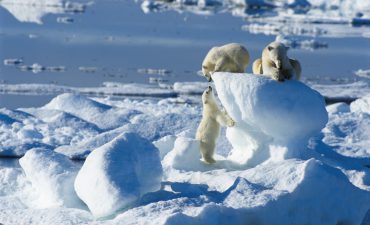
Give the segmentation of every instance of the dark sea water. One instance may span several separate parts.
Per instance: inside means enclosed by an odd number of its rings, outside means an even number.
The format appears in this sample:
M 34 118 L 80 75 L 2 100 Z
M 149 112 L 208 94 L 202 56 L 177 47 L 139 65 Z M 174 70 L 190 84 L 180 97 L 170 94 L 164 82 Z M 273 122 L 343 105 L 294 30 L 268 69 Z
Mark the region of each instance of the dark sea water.
M 201 81 L 205 79 L 198 75 L 203 58 L 211 47 L 231 42 L 241 43 L 247 47 L 253 60 L 261 55 L 261 50 L 270 42 L 275 40 L 276 33 L 261 32 L 245 29 L 245 25 L 254 25 L 248 19 L 242 18 L 259 11 L 242 11 L 243 16 L 236 10 L 221 10 L 219 13 L 216 6 L 201 10 L 189 8 L 179 9 L 164 8 L 166 9 L 151 8 L 146 14 L 141 5 L 142 1 L 107 1 L 84 2 L 85 8 L 76 13 L 64 10 L 39 8 L 29 5 L 25 7 L 0 5 L 0 83 L 7 84 L 42 83 L 81 87 L 91 87 L 98 86 L 107 81 L 126 83 L 149 83 L 149 80 L 157 78 L 170 84 L 177 81 Z M 318 24 L 319 29 L 326 29 L 330 32 L 301 32 L 284 35 L 291 40 L 306 40 L 313 41 L 318 44 L 303 48 L 293 45 L 289 51 L 289 56 L 300 60 L 303 68 L 303 81 L 321 83 L 342 83 L 368 79 L 356 76 L 354 72 L 360 69 L 370 69 L 370 27 L 356 27 L 346 24 Z M 19 107 L 40 106 L 50 100 L 54 95 L 36 95 L 0 94 L 0 107 L 15 108 Z M 37 63 L 46 69 L 39 72 L 23 66 L 23 70 L 17 65 L 6 65 L 2 62 L 7 59 L 21 59 L 27 67 Z M 251 72 L 251 66 L 247 66 L 247 72 Z

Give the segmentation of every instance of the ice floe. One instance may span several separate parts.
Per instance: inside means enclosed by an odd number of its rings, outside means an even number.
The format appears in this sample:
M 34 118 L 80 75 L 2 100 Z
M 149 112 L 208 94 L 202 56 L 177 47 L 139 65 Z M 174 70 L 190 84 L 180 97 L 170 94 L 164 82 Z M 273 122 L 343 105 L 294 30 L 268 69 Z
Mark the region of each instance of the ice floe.
M 355 70 L 355 75 L 360 76 L 358 77 L 370 78 L 370 70 L 366 70 L 360 69 L 356 71 Z
M 261 33 L 269 35 L 291 35 L 314 36 L 362 36 L 370 30 L 365 27 L 358 27 L 362 25 L 368 25 L 370 16 L 369 3 L 361 0 L 352 1 L 348 0 L 331 1 L 317 0 L 285 0 L 281 1 L 267 0 L 205 0 L 183 1 L 179 0 L 169 1 L 146 0 L 141 3 L 142 10 L 146 13 L 153 12 L 161 12 L 171 10 L 181 13 L 186 12 L 203 15 L 210 15 L 223 12 L 229 12 L 234 16 L 243 17 L 247 24 L 242 27 L 242 29 L 252 33 Z
M 11 59 L 4 59 L 4 65 L 8 65 L 6 66 L 13 65 L 18 65 L 23 63 L 23 59 L 20 59 L 15 58 Z
M 42 24 L 42 17 L 48 14 L 53 14 L 76 13 L 80 13 L 85 11 L 86 5 L 81 3 L 59 0 L 40 0 L 42 1 L 34 0 L 1 0 L 0 5 L 9 11 L 18 21 L 23 22 L 30 22 L 40 24 Z
M 209 165 L 201 162 L 197 141 L 193 138 L 201 116 L 201 105 L 178 104 L 176 99 L 117 99 L 109 97 L 88 97 L 75 94 L 61 94 L 41 108 L 0 109 L 0 154 L 7 156 L 24 156 L 20 160 L 21 168 L 16 159 L 0 159 L 0 223 L 9 224 L 135 224 L 351 224 L 361 224 L 369 208 L 370 196 L 370 159 L 368 150 L 369 142 L 369 98 L 364 96 L 350 104 L 338 103 L 325 107 L 323 97 L 317 92 L 299 81 L 276 82 L 265 77 L 248 74 L 217 73 L 213 76 L 221 103 L 236 121 L 236 127 L 221 133 L 216 151 L 217 164 Z M 249 141 L 240 150 L 240 159 L 233 158 L 234 147 L 244 141 Z M 240 162 L 250 149 L 256 146 L 257 150 L 251 154 L 255 160 L 246 160 L 240 167 Z M 105 84 L 111 88 L 121 87 L 119 83 Z M 82 160 L 87 157 L 85 161 L 72 162 L 70 158 Z M 75 191 L 78 195 L 66 194 Z M 199 84 L 190 87 L 201 88 Z M 266 153 L 256 157 L 258 152 Z

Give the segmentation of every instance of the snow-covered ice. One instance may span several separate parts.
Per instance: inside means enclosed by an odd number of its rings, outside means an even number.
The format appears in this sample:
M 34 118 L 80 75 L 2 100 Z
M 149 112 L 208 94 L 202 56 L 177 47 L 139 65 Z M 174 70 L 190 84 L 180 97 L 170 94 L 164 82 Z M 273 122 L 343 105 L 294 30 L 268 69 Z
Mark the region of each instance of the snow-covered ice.
M 318 134 L 325 125 L 328 118 L 325 106 L 324 98 L 317 92 L 300 82 L 291 80 L 284 82 L 276 82 L 266 77 L 250 74 L 215 73 L 212 77 L 214 81 L 221 102 L 226 110 L 236 123 L 235 126 L 227 129 L 227 136 L 233 147 L 229 157 L 239 164 L 251 165 L 255 165 L 267 160 L 271 157 L 290 157 L 300 155 L 305 145 L 307 145 L 308 139 Z
M 95 217 L 106 217 L 111 215 L 117 211 L 132 207 L 141 196 L 147 193 L 159 190 L 161 186 L 162 172 L 162 168 L 158 150 L 148 141 L 133 133 L 125 133 L 92 152 L 87 158 L 77 176 L 75 183 L 75 188 L 78 195 L 87 205 Z
M 349 105 L 342 103 L 331 105 L 327 107 L 330 113 L 329 122 L 324 130 L 324 142 L 333 147 L 334 150 L 343 155 L 356 158 L 365 158 L 370 163 L 370 148 L 369 150 L 370 143 L 370 98 L 368 95 L 353 102 Z
M 30 22 L 40 24 L 42 24 L 42 18 L 48 14 L 61 14 L 69 12 L 69 13 L 84 12 L 86 6 L 81 3 L 59 0 L 1 0 L 0 5 L 9 11 L 18 21 L 23 22 Z
M 88 97 L 74 93 L 61 94 L 42 107 L 14 109 L 0 109 L 0 154 L 9 157 L 22 156 L 19 167 L 17 159 L 0 159 L 0 224 L 11 224 L 191 224 L 361 224 L 370 206 L 370 162 L 368 147 L 370 143 L 370 120 L 369 97 L 357 92 L 361 98 L 349 104 L 342 102 L 325 107 L 323 97 L 316 91 L 298 81 L 288 81 L 280 83 L 265 77 L 248 74 L 216 73 L 213 77 L 218 96 L 223 106 L 236 121 L 236 127 L 222 131 L 216 149 L 216 164 L 209 165 L 202 162 L 194 135 L 201 117 L 201 104 L 178 103 L 179 98 L 157 99 L 117 99 L 109 97 Z M 203 84 L 189 84 L 188 90 L 201 90 Z M 120 89 L 120 84 L 109 83 L 104 88 Z M 86 161 L 70 161 L 70 158 L 82 160 L 87 157 Z M 237 143 L 239 152 L 234 150 Z M 236 160 L 235 151 L 240 155 Z M 255 160 L 247 160 L 249 155 Z M 65 194 L 74 191 L 78 194 Z
M 126 84 L 111 82 L 106 82 L 100 87 L 73 87 L 60 85 L 50 84 L 0 84 L 0 93 L 8 93 L 37 94 L 56 94 L 67 93 L 95 95 L 106 95 L 110 96 L 114 95 L 121 96 L 156 97 L 176 97 L 178 94 L 172 90 L 161 88 L 157 85 L 145 84 L 131 83 Z
M 328 99 L 332 101 L 348 101 L 355 100 L 355 99 L 363 97 L 365 94 L 370 93 L 370 83 L 368 82 L 362 81 L 358 81 L 353 83 L 337 84 L 311 84 L 310 86 L 314 89 L 318 91 L 324 96 Z
M 75 178 L 80 167 L 71 162 L 66 156 L 47 149 L 40 149 L 30 149 L 19 161 L 20 164 L 25 173 L 27 180 L 29 180 L 34 188 L 37 192 L 37 198 L 33 204 L 36 208 L 45 208 L 65 206 L 66 207 L 81 207 L 81 202 L 77 196 L 73 186 Z

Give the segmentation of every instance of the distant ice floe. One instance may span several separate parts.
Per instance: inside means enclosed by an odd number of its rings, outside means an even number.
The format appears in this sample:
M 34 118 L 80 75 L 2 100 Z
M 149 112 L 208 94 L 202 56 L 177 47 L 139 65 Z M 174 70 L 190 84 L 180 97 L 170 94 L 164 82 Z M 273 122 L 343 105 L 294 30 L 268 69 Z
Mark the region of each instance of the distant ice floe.
M 297 39 L 289 37 L 285 37 L 280 35 L 278 35 L 275 40 L 285 44 L 287 46 L 292 48 L 309 50 L 313 50 L 325 48 L 328 48 L 328 44 L 327 43 L 318 41 L 314 39 Z
M 355 70 L 355 75 L 360 76 L 358 77 L 370 78 L 370 70 L 366 70 L 360 69 L 356 71 Z
M 19 65 L 23 63 L 23 59 L 19 59 L 13 58 L 15 59 L 4 59 L 3 63 L 5 64 L 3 65 L 10 66 Z
M 63 72 L 67 69 L 66 68 L 65 66 L 44 66 L 38 63 L 34 63 L 31 65 L 22 64 L 24 63 L 23 59 L 11 58 L 13 59 L 4 59 L 4 65 L 9 66 L 14 66 L 23 72 L 27 72 L 30 71 L 36 74 L 44 71 L 55 72 Z
M 176 0 L 171 1 L 145 0 L 141 6 L 145 13 L 152 12 L 158 12 L 171 10 L 179 12 L 190 12 L 196 14 L 210 15 L 225 12 L 229 12 L 234 16 L 243 17 L 247 24 L 242 26 L 242 29 L 251 33 L 261 33 L 267 35 L 279 35 L 326 36 L 334 37 L 343 36 L 363 36 L 370 31 L 367 26 L 370 22 L 370 5 L 369 1 L 355 0 L 357 1 L 345 0 L 334 1 L 314 0 L 285 0 L 281 1 L 275 0 L 197 0 L 188 1 Z
M 161 88 L 157 85 L 149 84 L 129 84 L 110 82 L 105 82 L 102 87 L 74 87 L 58 85 L 50 84 L 0 84 L 0 93 L 12 93 L 35 94 L 47 94 L 70 93 L 76 93 L 93 95 L 120 96 L 134 96 L 141 97 L 145 96 L 152 97 L 176 97 L 177 93 L 170 89 Z
M 162 75 L 162 76 L 171 74 L 172 72 L 171 70 L 165 69 L 160 69 L 144 68 L 139 68 L 141 69 L 137 69 L 137 72 L 141 74 L 156 75 Z
M 145 97 L 156 97 L 169 98 L 183 96 L 188 96 L 190 101 L 191 96 L 201 95 L 206 88 L 211 84 L 207 82 L 176 82 L 173 84 L 166 83 L 167 79 L 158 78 L 149 78 L 149 84 L 129 83 L 105 82 L 99 87 L 74 87 L 52 84 L 0 84 L 0 93 L 17 94 L 26 94 L 39 95 L 46 94 L 75 93 L 99 96 L 122 96 Z M 309 86 L 318 91 L 324 96 L 327 102 L 331 103 L 340 101 L 349 102 L 362 97 L 367 93 L 370 93 L 370 86 L 369 82 L 361 81 L 342 84 L 319 84 L 307 82 Z M 43 70 L 53 71 L 53 69 L 57 72 L 62 72 L 66 69 L 63 67 L 45 67 Z M 200 101 L 194 101 L 198 103 Z
M 198 15 L 213 15 L 221 10 L 222 3 L 217 0 L 180 0 L 168 1 L 144 0 L 141 4 L 141 8 L 144 13 L 158 12 L 169 11 L 175 11 L 181 13 L 185 12 L 189 12 Z
M 81 3 L 74 2 L 61 0 L 1 0 L 0 5 L 10 12 L 18 21 L 23 22 L 29 22 L 33 23 L 42 24 L 42 17 L 48 14 L 53 14 L 76 13 L 81 13 L 85 11 L 86 5 Z
M 358 82 L 343 84 L 330 84 L 326 85 L 322 84 L 311 84 L 312 88 L 318 91 L 330 101 L 328 102 L 336 102 L 340 101 L 349 102 L 362 97 L 368 93 L 370 93 L 370 84 L 369 82 L 361 81 L 356 81 Z
M 96 67 L 89 67 L 82 66 L 78 67 L 78 70 L 85 73 L 94 73 L 99 69 Z
M 221 134 L 216 150 L 216 163 L 211 165 L 203 163 L 200 158 L 198 143 L 194 135 L 202 115 L 201 105 L 178 104 L 169 99 L 117 99 L 106 97 L 91 98 L 76 94 L 61 94 L 41 108 L 0 109 L 0 156 L 24 156 L 18 161 L 0 160 L 0 222 L 6 224 L 160 224 L 172 225 L 191 224 L 239 225 L 254 224 L 266 225 L 277 224 L 365 224 L 369 222 L 365 215 L 369 209 L 370 195 L 370 153 L 368 149 L 370 138 L 370 98 L 365 96 L 350 104 L 342 103 L 325 107 L 323 97 L 316 91 L 298 81 L 277 82 L 262 76 L 239 74 L 216 73 L 214 79 L 218 95 L 224 107 L 236 121 L 236 126 Z M 87 159 L 84 161 L 71 161 L 70 159 Z M 120 86 L 109 82 L 106 86 Z M 229 140 L 232 145 L 222 145 Z
M 74 19 L 70 17 L 57 17 L 57 22 L 59 23 L 63 23 L 67 24 L 75 22 L 74 21 Z
M 45 66 L 47 67 L 40 65 L 42 64 L 35 63 L 31 65 L 22 65 L 18 66 L 18 69 L 21 71 L 25 72 L 30 71 L 36 74 L 44 71 L 55 72 L 63 72 L 67 69 L 66 68 L 65 66 Z

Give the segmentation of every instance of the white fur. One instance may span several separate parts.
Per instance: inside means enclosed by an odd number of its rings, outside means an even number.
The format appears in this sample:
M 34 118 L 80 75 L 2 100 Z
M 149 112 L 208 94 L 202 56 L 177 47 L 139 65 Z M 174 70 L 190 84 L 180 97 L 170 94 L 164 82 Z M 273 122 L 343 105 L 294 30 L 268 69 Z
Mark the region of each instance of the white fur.
M 204 77 L 205 75 L 210 82 L 212 73 L 217 72 L 226 72 L 243 73 L 245 70 L 245 68 L 249 62 L 249 54 L 246 48 L 239 44 L 235 43 L 231 43 L 218 47 L 213 47 L 207 54 L 202 64 L 202 70 Z
M 220 110 L 217 104 L 211 87 L 208 87 L 203 93 L 202 97 L 203 107 L 203 116 L 196 133 L 196 138 L 200 143 L 200 151 L 203 158 L 206 163 L 214 163 L 215 161 L 213 157 L 217 139 L 219 136 L 220 130 L 220 126 L 225 126 L 232 127 L 235 123 L 231 117 L 225 112 Z
M 264 48 L 262 55 L 262 59 L 258 59 L 254 61 L 253 66 L 253 74 L 263 74 L 271 77 L 276 80 L 282 81 L 293 78 L 299 80 L 301 72 L 301 66 L 298 60 L 290 59 L 288 58 L 287 53 L 288 48 L 283 44 L 279 42 L 273 42 Z

